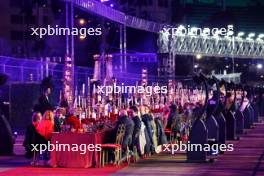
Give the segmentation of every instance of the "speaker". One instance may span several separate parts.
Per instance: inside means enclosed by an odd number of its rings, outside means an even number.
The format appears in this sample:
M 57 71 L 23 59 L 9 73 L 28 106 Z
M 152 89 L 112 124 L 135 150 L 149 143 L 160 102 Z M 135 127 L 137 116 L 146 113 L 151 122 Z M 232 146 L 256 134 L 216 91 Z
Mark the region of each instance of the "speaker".
M 12 131 L 10 125 L 8 121 L 1 111 L 0 112 L 0 133 L 2 142 L 1 140 L 0 145 L 0 156 L 11 155 L 13 154 L 13 142 Z
M 40 84 L 34 83 L 19 83 L 15 84 L 11 84 L 9 92 L 10 98 L 9 96 L 10 108 L 10 123 L 12 127 L 12 129 L 21 130 L 25 130 L 27 126 L 31 123 L 32 110 L 34 106 L 37 102 L 40 95 L 41 95 L 40 88 Z

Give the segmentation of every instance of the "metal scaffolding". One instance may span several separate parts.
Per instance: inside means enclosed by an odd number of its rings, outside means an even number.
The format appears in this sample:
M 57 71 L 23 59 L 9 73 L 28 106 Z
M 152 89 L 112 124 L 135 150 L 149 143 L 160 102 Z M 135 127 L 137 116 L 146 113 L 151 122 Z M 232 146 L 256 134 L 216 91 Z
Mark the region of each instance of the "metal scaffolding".
M 166 24 L 162 24 L 127 15 L 124 13 L 107 6 L 97 1 L 93 0 L 63 0 L 66 1 L 73 2 L 76 6 L 88 12 L 96 14 L 126 26 L 155 33 L 159 33 L 158 47 L 160 53 L 170 53 L 174 55 L 193 55 L 200 54 L 204 56 L 224 57 L 241 58 L 264 58 L 264 43 L 263 39 L 260 39 L 233 37 L 200 36 L 178 35 L 172 36 L 168 36 L 164 33 L 159 32 L 166 26 L 171 26 Z
M 169 36 L 164 33 L 160 32 L 158 42 L 159 53 L 172 53 L 175 55 L 193 55 L 200 54 L 204 56 L 224 57 L 245 58 L 264 58 L 264 41 L 261 39 L 247 39 L 249 38 L 244 39 L 239 37 L 226 37 L 204 36 L 197 36 L 181 35 Z

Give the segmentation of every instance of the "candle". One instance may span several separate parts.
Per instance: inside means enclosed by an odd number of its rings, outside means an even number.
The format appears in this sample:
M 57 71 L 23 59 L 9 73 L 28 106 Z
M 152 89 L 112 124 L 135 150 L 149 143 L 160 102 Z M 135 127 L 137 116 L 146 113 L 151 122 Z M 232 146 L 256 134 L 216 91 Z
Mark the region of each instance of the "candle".
M 88 96 L 90 93 L 89 89 L 90 91 L 90 77 L 88 77 L 88 82 L 87 80 L 88 84 L 87 82 L 88 87 L 87 85 L 88 91 Z
M 77 97 L 75 97 L 73 107 L 76 108 L 77 106 Z
M 96 86 L 97 85 L 93 84 L 93 94 L 97 93 L 96 92 Z
M 84 97 L 85 93 L 85 84 L 83 82 L 82 87 L 82 94 Z
M 92 114 L 92 118 L 95 119 L 96 119 L 96 114 L 93 110 Z

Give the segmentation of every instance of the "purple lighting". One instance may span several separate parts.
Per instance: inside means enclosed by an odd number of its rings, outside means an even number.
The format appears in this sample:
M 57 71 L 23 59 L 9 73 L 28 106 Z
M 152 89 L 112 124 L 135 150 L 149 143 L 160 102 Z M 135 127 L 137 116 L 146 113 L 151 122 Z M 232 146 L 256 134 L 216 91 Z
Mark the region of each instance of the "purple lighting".
M 114 5 L 115 4 L 110 4 L 110 8 L 111 6 L 113 9 Z

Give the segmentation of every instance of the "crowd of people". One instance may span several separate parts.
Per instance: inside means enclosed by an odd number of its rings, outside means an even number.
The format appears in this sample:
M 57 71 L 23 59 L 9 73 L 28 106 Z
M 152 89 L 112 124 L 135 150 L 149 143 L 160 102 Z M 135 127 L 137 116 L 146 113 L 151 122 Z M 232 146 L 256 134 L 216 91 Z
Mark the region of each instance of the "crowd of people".
M 111 121 L 113 131 L 106 141 L 107 142 L 114 143 L 118 128 L 120 124 L 125 124 L 125 133 L 122 142 L 122 148 L 130 148 L 130 153 L 136 146 L 138 153 L 138 155 L 143 157 L 152 153 L 156 153 L 160 152 L 162 144 L 166 144 L 169 138 L 170 140 L 171 130 L 174 129 L 175 136 L 177 136 L 179 140 L 186 137 L 191 124 L 191 120 L 188 115 L 190 108 L 186 108 L 185 110 L 178 108 L 175 104 L 171 103 L 158 109 L 152 109 L 147 105 L 132 105 L 125 108 L 119 109 L 117 114 L 111 113 L 109 117 L 105 117 L 97 119 L 87 118 L 82 119 L 80 115 L 81 108 L 77 107 L 74 111 L 69 111 L 62 107 L 55 109 L 50 105 L 48 96 L 51 91 L 47 89 L 39 99 L 39 104 L 38 106 L 41 111 L 35 111 L 32 116 L 32 122 L 28 128 L 25 136 L 24 145 L 26 151 L 26 157 L 30 158 L 34 157 L 33 165 L 37 165 L 38 160 L 32 151 L 32 144 L 39 144 L 46 143 L 51 140 L 52 134 L 54 132 L 64 132 L 67 125 L 75 131 L 82 129 L 83 132 L 84 125 L 94 129 L 90 132 L 96 132 L 96 130 L 105 130 L 107 125 L 107 121 Z M 43 158 L 48 162 L 48 152 Z M 97 121 L 100 121 L 100 126 L 98 125 Z
M 125 125 L 125 133 L 121 144 L 124 149 L 129 147 L 130 153 L 135 147 L 137 150 L 137 154 L 142 157 L 154 153 L 159 153 L 163 144 L 170 142 L 187 141 L 191 127 L 194 121 L 199 115 L 205 105 L 205 97 L 202 90 L 198 90 L 176 89 L 173 94 L 170 94 L 162 100 L 162 96 L 157 96 L 153 101 L 150 96 L 149 101 L 137 101 L 132 101 L 124 106 L 117 106 L 113 101 L 109 100 L 104 103 L 100 100 L 93 106 L 89 116 L 83 116 L 85 109 L 80 106 L 70 109 L 67 103 L 60 103 L 61 106 L 55 109 L 50 102 L 49 95 L 51 92 L 50 88 L 46 88 L 39 100 L 38 105 L 34 108 L 34 112 L 32 118 L 32 123 L 28 128 L 25 137 L 24 145 L 27 151 L 26 155 L 29 159 L 34 156 L 31 145 L 33 143 L 46 143 L 51 140 L 52 132 L 63 132 L 67 131 L 78 132 L 96 132 L 100 130 L 105 130 L 110 127 L 113 132 L 110 136 L 108 135 L 104 142 L 111 143 L 115 143 L 115 139 L 117 135 L 118 128 L 120 124 Z M 221 98 L 217 109 L 220 113 L 232 108 L 234 113 L 239 107 L 241 112 L 243 107 L 249 104 L 248 98 L 239 91 L 236 92 L 236 101 L 234 97 L 235 91 L 230 91 L 226 92 L 220 89 Z M 216 95 L 216 91 L 210 91 L 207 109 L 207 116 L 214 115 L 215 107 Z M 48 159 L 48 153 L 44 158 Z M 244 95 L 243 102 L 240 100 Z M 159 105 L 154 103 L 159 101 Z

